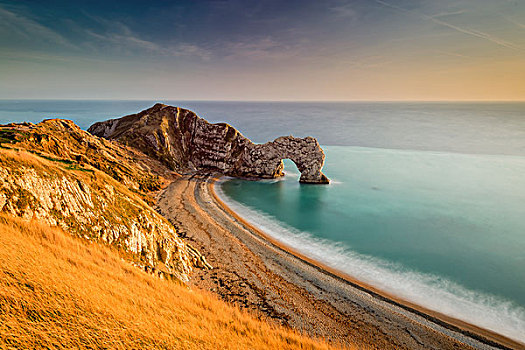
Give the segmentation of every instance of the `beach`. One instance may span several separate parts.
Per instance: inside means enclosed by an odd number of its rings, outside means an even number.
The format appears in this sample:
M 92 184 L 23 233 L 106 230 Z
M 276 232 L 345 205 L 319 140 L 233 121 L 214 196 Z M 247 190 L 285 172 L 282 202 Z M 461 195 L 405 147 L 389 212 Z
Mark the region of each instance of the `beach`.
M 317 349 L 525 349 L 525 36 L 525 1 L 353 1 L 341 0 L 319 1 L 60 1 L 52 2 L 0 0 L 0 93 L 0 219 L 6 244 L 0 266 L 0 348 L 48 348 Z M 36 227 L 42 223 L 79 240 L 79 247 L 60 248 L 60 241 Z M 87 259 L 74 252 L 87 244 L 102 252 L 109 248 L 118 259 Z M 49 251 L 47 262 L 30 249 Z M 69 277 L 82 276 L 74 289 Z M 63 313 L 60 304 L 71 303 Z
M 207 174 L 188 174 L 173 182 L 157 196 L 158 211 L 180 229 L 188 242 L 204 254 L 214 269 L 197 271 L 192 275 L 191 285 L 218 294 L 221 298 L 272 322 L 289 326 L 309 335 L 327 339 L 335 344 L 358 344 L 369 348 L 392 349 L 466 349 L 523 348 L 523 345 L 496 334 L 422 308 L 375 289 L 307 258 L 273 240 L 260 230 L 246 222 L 218 198 L 213 188 L 217 177 Z

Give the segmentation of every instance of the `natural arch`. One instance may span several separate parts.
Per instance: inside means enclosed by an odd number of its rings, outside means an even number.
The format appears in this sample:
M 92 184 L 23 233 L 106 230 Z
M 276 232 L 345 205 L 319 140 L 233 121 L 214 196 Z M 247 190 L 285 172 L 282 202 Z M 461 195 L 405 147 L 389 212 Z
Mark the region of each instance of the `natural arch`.
M 301 173 L 300 182 L 326 184 L 330 180 L 321 172 L 325 156 L 316 139 L 312 137 L 298 138 L 291 136 L 280 137 L 271 142 L 263 144 L 255 144 L 231 126 L 224 123 L 212 124 L 197 116 L 194 112 L 181 108 L 159 104 L 137 114 L 93 124 L 89 129 L 92 134 L 106 138 L 119 140 L 159 160 L 174 170 L 180 171 L 191 170 L 214 170 L 230 176 L 261 178 L 274 178 L 283 175 L 283 159 L 292 159 Z
M 324 164 L 325 154 L 314 137 L 298 138 L 291 136 L 282 136 L 271 142 L 260 145 L 252 144 L 252 147 L 247 147 L 238 164 L 232 172 L 236 176 L 273 178 L 283 175 L 283 159 L 289 159 L 294 162 L 301 174 L 300 182 L 322 184 L 329 183 L 329 179 L 323 174 L 321 170 Z

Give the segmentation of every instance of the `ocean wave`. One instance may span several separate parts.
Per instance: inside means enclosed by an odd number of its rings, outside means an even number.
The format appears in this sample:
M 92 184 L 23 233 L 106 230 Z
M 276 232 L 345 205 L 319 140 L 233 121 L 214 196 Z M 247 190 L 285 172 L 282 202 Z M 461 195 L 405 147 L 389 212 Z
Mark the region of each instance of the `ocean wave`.
M 388 292 L 401 298 L 427 308 L 495 332 L 521 342 L 525 342 L 525 308 L 505 299 L 492 295 L 468 289 L 457 283 L 437 275 L 423 273 L 407 269 L 401 265 L 355 252 L 349 247 L 336 242 L 316 237 L 307 232 L 300 231 L 250 207 L 241 204 L 228 197 L 222 190 L 219 183 L 216 187 L 217 195 L 229 206 L 249 222 L 263 231 L 276 240 L 313 259 L 377 288 Z

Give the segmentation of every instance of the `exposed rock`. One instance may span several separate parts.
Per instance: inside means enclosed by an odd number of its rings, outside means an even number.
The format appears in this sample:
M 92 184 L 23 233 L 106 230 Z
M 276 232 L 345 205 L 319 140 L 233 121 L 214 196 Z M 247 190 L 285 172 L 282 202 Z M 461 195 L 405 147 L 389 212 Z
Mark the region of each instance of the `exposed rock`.
M 94 136 L 80 128 L 71 121 L 60 119 L 49 119 L 35 125 L 30 123 L 0 125 L 0 143 L 4 143 L 5 147 L 21 148 L 47 158 L 63 162 L 72 166 L 90 166 L 105 173 L 134 190 L 151 191 L 160 189 L 164 177 L 167 181 L 174 176 L 172 171 L 156 159 L 151 159 L 138 150 Z
M 210 268 L 203 256 L 184 242 L 177 234 L 176 229 L 166 220 L 146 204 L 139 195 L 129 191 L 127 187 L 100 171 L 78 168 L 62 161 L 50 160 L 22 151 L 0 149 L 0 212 L 4 212 L 29 220 L 36 219 L 53 226 L 58 226 L 71 233 L 90 240 L 98 241 L 116 247 L 148 271 L 157 271 L 182 281 L 188 281 L 190 273 L 194 267 Z
M 275 178 L 283 175 L 283 159 L 289 158 L 294 162 L 301 173 L 300 181 L 304 183 L 328 183 L 329 179 L 321 172 L 325 156 L 316 139 L 311 137 L 297 138 L 290 136 L 280 137 L 273 141 L 263 144 L 255 144 L 231 126 L 224 123 L 212 124 L 201 118 L 191 111 L 176 107 L 157 104 L 151 108 L 136 114 L 93 124 L 88 131 L 95 135 L 114 140 L 131 146 L 159 160 L 174 170 L 180 171 L 189 170 L 211 170 L 218 171 L 230 176 L 262 178 Z

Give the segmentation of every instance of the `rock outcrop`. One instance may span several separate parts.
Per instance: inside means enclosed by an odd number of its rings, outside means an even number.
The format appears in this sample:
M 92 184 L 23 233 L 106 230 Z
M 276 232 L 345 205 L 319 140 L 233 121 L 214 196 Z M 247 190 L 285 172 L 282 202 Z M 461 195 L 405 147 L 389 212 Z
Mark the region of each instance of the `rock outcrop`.
M 7 146 L 11 145 L 19 149 L 23 149 L 49 159 L 54 159 L 72 165 L 89 165 L 109 175 L 133 190 L 142 191 L 152 191 L 160 189 L 164 177 L 167 183 L 174 177 L 173 172 L 160 162 L 147 156 L 138 150 L 94 136 L 80 128 L 70 120 L 56 119 L 48 119 L 36 124 L 29 123 L 11 124 L 0 126 L 0 142 Z
M 197 116 L 194 112 L 181 108 L 159 104 L 137 114 L 93 124 L 88 131 L 95 135 L 120 142 L 133 147 L 159 160 L 172 169 L 177 171 L 194 170 L 214 170 L 230 176 L 257 178 L 275 178 L 283 175 L 283 159 L 291 159 L 301 173 L 300 182 L 305 183 L 329 183 L 329 179 L 321 172 L 325 156 L 316 139 L 311 137 L 299 138 L 285 136 L 264 144 L 255 144 L 231 126 L 224 123 L 212 124 Z
M 82 238 L 107 244 L 123 252 L 124 256 L 147 271 L 161 276 L 187 281 L 194 267 L 210 268 L 203 256 L 180 238 L 175 227 L 148 205 L 148 197 L 144 191 L 149 190 L 151 186 L 142 186 L 154 177 L 155 189 L 164 173 L 169 173 L 161 163 L 147 160 L 147 156 L 87 133 L 69 121 L 55 119 L 36 124 L 15 124 L 0 127 L 0 211 L 29 220 L 37 220 L 63 229 Z M 163 170 L 156 174 L 152 169 Z

